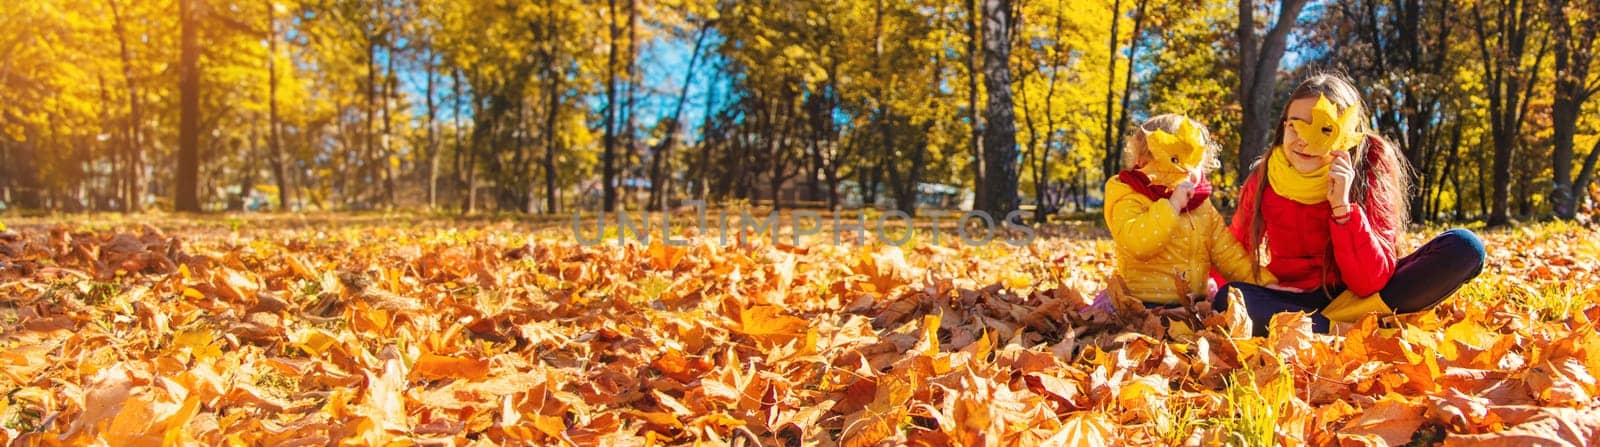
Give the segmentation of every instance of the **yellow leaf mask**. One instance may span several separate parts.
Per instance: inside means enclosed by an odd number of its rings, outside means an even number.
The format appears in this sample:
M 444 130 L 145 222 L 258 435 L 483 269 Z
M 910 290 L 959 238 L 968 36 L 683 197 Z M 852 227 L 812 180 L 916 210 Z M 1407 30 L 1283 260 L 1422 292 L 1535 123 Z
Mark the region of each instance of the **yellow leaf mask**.
M 1323 95 L 1320 95 L 1311 112 L 1310 122 L 1296 119 L 1289 120 L 1299 137 L 1306 142 L 1305 150 L 1309 155 L 1320 156 L 1325 155 L 1335 150 L 1348 150 L 1360 142 L 1361 134 L 1359 130 L 1359 107 L 1347 107 L 1342 114 L 1338 113 L 1337 107 Z
M 1171 185 L 1181 181 L 1187 177 L 1189 173 L 1197 171 L 1206 154 L 1207 148 L 1206 139 L 1202 131 L 1188 120 L 1183 118 L 1175 134 L 1158 129 L 1146 135 L 1147 146 L 1153 159 L 1145 169 L 1155 183 Z

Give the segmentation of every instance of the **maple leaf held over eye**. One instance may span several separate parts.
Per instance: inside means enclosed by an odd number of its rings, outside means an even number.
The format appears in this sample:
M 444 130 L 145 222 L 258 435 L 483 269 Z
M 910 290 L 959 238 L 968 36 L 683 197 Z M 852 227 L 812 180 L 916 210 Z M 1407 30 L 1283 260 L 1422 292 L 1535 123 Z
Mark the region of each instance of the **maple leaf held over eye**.
M 1189 171 L 1198 167 L 1203 160 L 1207 149 L 1203 133 L 1187 119 L 1183 119 L 1175 135 L 1159 129 L 1148 134 L 1147 138 L 1148 146 L 1157 164 L 1167 165 L 1180 171 Z
M 1318 102 L 1313 106 L 1310 122 L 1294 119 L 1290 121 L 1299 137 L 1306 142 L 1306 152 L 1313 155 L 1324 155 L 1336 150 L 1348 150 L 1360 141 L 1361 134 L 1359 130 L 1360 110 L 1355 106 L 1347 107 L 1341 115 L 1336 106 L 1323 95 L 1319 95 Z

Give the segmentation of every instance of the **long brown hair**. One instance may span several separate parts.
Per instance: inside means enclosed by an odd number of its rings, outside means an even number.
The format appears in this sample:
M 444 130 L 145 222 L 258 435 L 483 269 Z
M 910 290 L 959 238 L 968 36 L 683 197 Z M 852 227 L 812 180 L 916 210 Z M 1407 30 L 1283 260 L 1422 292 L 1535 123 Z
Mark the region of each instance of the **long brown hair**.
M 1351 153 L 1356 173 L 1351 186 L 1351 201 L 1369 212 L 1368 216 L 1380 220 L 1373 222 L 1377 230 L 1394 232 L 1394 236 L 1403 230 L 1409 219 L 1410 167 L 1396 145 L 1378 134 L 1371 128 L 1366 108 L 1358 91 L 1350 80 L 1337 73 L 1316 73 L 1304 80 L 1294 89 L 1284 107 L 1274 131 L 1273 146 L 1254 162 L 1250 175 L 1257 179 L 1253 192 L 1254 199 L 1245 212 L 1252 217 L 1246 246 L 1255 260 L 1256 269 L 1260 268 L 1260 248 L 1264 239 L 1265 227 L 1263 220 L 1262 204 L 1268 183 L 1266 158 L 1283 145 L 1284 125 L 1288 118 L 1288 104 L 1296 100 L 1324 96 L 1341 110 L 1357 106 L 1361 117 L 1359 130 L 1366 136 Z M 1390 251 L 1396 250 L 1391 242 Z

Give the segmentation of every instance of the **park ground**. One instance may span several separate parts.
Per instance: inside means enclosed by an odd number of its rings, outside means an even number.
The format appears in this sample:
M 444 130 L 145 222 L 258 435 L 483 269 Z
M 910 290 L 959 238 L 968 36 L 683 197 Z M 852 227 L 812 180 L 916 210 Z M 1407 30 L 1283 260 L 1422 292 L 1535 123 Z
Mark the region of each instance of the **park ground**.
M 1485 272 L 1434 311 L 1337 327 L 1332 335 L 1310 334 L 1308 321 L 1293 315 L 1274 319 L 1270 337 L 1250 339 L 1244 315 L 1182 312 L 1153 315 L 1117 299 L 1117 313 L 1088 307 L 1090 296 L 1114 283 L 1110 242 L 1093 219 L 1049 225 L 1028 245 L 939 243 L 923 236 L 899 247 L 869 240 L 833 245 L 826 234 L 803 239 L 692 240 L 683 248 L 660 243 L 581 246 L 566 219 L 456 218 L 415 214 L 183 215 L 11 216 L 0 223 L 0 441 L 21 445 L 306 444 L 679 444 L 808 445 L 945 444 L 1372 445 L 1506 445 L 1532 440 L 1592 443 L 1600 431 L 1600 326 L 1600 234 L 1590 225 L 1557 222 L 1479 231 L 1489 249 Z M 1399 244 L 1406 253 L 1443 228 L 1413 228 Z

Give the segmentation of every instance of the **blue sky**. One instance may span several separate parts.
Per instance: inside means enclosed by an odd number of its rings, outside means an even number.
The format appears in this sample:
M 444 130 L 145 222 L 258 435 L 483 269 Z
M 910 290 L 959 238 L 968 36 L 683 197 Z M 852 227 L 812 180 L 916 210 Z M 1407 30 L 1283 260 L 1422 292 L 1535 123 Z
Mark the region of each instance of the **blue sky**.
M 693 40 L 668 37 L 644 42 L 640 49 L 639 66 L 641 83 L 639 87 L 635 114 L 641 136 L 656 126 L 657 121 L 670 114 L 684 83 L 694 44 Z M 691 141 L 703 119 L 708 83 L 712 77 L 705 53 L 711 52 L 716 36 L 708 36 L 682 113 L 682 121 L 689 126 Z M 426 90 L 426 77 L 419 67 L 396 66 L 403 92 L 410 97 L 414 119 L 421 119 L 425 115 L 424 98 Z M 440 108 L 437 112 L 440 120 L 449 121 L 453 115 L 450 103 L 450 79 L 446 73 L 436 79 L 435 94 Z M 592 110 L 591 116 L 600 117 L 605 104 L 604 95 L 592 95 L 585 100 Z M 463 119 L 469 119 L 471 112 L 468 106 Z M 386 55 L 380 55 L 380 65 Z

